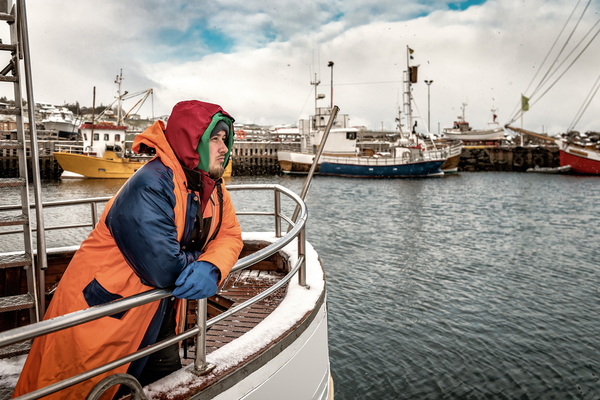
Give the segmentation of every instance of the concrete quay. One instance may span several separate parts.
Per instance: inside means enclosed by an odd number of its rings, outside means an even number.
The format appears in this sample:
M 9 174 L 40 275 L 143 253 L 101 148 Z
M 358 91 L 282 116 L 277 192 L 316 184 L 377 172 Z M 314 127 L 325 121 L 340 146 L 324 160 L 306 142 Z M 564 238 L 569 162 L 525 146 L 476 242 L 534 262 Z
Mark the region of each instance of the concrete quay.
M 559 151 L 557 145 L 524 146 L 506 145 L 494 146 L 464 146 L 459 164 L 459 171 L 472 172 L 495 171 L 523 172 L 536 166 L 543 167 L 559 167 Z M 245 141 L 241 140 L 234 143 L 231 160 L 233 176 L 263 175 L 275 175 L 280 174 L 281 170 L 277 161 L 277 152 L 282 149 L 290 150 L 290 144 L 285 144 L 281 142 L 271 142 Z M 52 154 L 57 144 L 65 146 L 66 141 L 39 141 L 40 149 L 40 169 L 42 179 L 56 180 L 60 178 L 62 170 Z M 18 176 L 18 159 L 15 150 L 2 149 L 2 142 L 8 141 L 0 141 L 0 177 L 8 178 Z M 31 171 L 31 162 L 28 157 L 29 171 Z

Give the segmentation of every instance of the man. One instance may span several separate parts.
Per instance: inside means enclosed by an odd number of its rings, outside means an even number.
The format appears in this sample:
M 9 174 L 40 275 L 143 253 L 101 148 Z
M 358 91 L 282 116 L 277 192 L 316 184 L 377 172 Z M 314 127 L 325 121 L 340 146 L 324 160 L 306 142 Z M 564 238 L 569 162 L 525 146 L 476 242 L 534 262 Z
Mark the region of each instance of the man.
M 176 298 L 195 299 L 208 297 L 216 293 L 218 285 L 227 275 L 237 260 L 242 247 L 241 232 L 229 195 L 220 179 L 230 156 L 233 139 L 233 118 L 218 105 L 196 101 L 184 101 L 175 106 L 165 128 L 160 120 L 135 138 L 133 151 L 156 152 L 155 157 L 134 174 L 108 203 L 96 227 L 74 256 L 61 281 L 46 314 L 46 319 L 133 295 L 155 288 L 175 287 L 173 294 Z M 168 298 L 72 328 L 37 338 L 34 342 L 13 396 L 22 395 L 119 358 L 175 334 L 178 300 Z M 130 363 L 46 398 L 84 398 L 97 382 L 110 374 L 126 372 L 140 379 L 143 385 L 156 380 L 181 367 L 176 344 L 158 354 Z M 103 398 L 111 398 L 116 395 L 117 387 L 113 387 Z

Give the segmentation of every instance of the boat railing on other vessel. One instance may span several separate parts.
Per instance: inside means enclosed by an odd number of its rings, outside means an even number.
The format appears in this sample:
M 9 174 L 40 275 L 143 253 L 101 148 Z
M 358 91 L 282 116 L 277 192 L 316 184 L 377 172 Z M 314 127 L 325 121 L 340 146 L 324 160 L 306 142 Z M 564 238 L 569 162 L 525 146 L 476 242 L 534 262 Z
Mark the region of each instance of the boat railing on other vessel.
M 439 150 L 432 150 L 420 151 L 418 155 L 416 155 L 412 152 L 405 152 L 402 157 L 395 157 L 388 155 L 375 154 L 374 156 L 357 156 L 353 157 L 343 156 L 321 155 L 320 159 L 320 163 L 336 163 L 349 162 L 358 165 L 371 165 L 375 166 L 386 165 L 397 165 L 402 162 L 408 163 L 424 161 L 441 160 L 445 160 L 448 156 L 448 151 L 441 149 Z
M 182 343 L 186 356 L 188 339 L 195 338 L 195 359 L 175 373 L 170 385 L 169 376 L 145 389 L 154 398 L 162 398 L 176 390 L 179 398 L 212 398 L 217 395 L 224 399 L 280 399 L 282 387 L 297 389 L 286 393 L 287 398 L 332 399 L 333 388 L 329 370 L 324 274 L 317 255 L 306 240 L 305 227 L 308 215 L 306 203 L 296 194 L 281 185 L 228 185 L 228 191 L 273 191 L 273 211 L 238 211 L 237 216 L 273 217 L 275 224 L 274 233 L 244 233 L 244 256 L 235 265 L 214 299 L 190 300 L 190 309 L 195 307 L 195 317 L 188 312 L 179 317 L 186 327 L 175 336 L 98 367 L 22 396 L 17 399 L 37 399 L 92 378 L 177 343 Z M 171 288 L 150 290 L 140 294 L 51 319 L 19 327 L 0 333 L 0 355 L 21 344 L 21 351 L 13 354 L 24 354 L 23 344 L 34 338 L 108 316 L 171 296 Z M 98 218 L 98 205 L 111 199 L 103 197 L 78 200 L 47 202 L 43 207 L 57 207 L 90 205 L 92 223 L 49 227 L 45 230 L 94 227 Z M 95 400 L 115 384 L 124 384 L 133 389 L 140 385 L 133 377 L 115 373 L 103 379 L 90 393 Z M 282 212 L 281 194 L 295 202 L 298 218 L 294 221 Z M 53 254 L 75 253 L 77 246 L 46 251 L 50 259 Z M 22 206 L 1 206 L 0 211 L 13 212 Z M 0 399 L 9 390 L 0 384 Z M 282 233 L 282 222 L 291 226 L 287 233 Z M 248 325 L 248 313 L 252 313 L 253 325 Z M 42 279 L 40 293 L 47 288 Z M 207 358 L 207 346 L 213 350 Z M 235 327 L 241 319 L 243 327 Z M 223 308 L 223 301 L 230 303 Z
M 57 143 L 55 146 L 55 150 L 56 152 L 60 152 L 76 154 L 83 154 L 84 152 L 84 147 L 83 145 L 63 144 Z

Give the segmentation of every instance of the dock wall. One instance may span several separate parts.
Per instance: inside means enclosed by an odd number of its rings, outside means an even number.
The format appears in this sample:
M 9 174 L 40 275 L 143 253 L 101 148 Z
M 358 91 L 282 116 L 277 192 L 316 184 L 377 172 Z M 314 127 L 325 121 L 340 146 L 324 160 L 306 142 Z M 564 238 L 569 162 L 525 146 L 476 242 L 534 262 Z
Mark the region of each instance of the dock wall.
M 239 141 L 234 143 L 231 160 L 232 164 L 232 176 L 265 175 L 277 175 L 282 173 L 277 160 L 277 153 L 281 147 L 281 143 L 265 142 L 247 142 Z
M 463 147 L 459 164 L 459 171 L 473 172 L 486 171 L 496 171 L 525 172 L 528 168 L 532 168 L 536 166 L 543 167 L 559 167 L 559 151 L 557 145 L 547 146 L 524 147 L 518 146 L 467 146 Z
M 522 172 L 537 165 L 541 167 L 559 167 L 559 150 L 555 145 L 545 146 L 526 147 L 516 146 L 464 146 L 459 164 L 459 171 L 473 172 L 486 171 L 499 171 Z M 234 143 L 231 160 L 233 176 L 265 175 L 280 175 L 281 170 L 277 161 L 277 152 L 282 149 L 282 143 L 264 142 L 251 142 L 239 141 Z M 54 141 L 39 141 L 40 151 L 40 171 L 42 179 L 52 180 L 59 179 L 62 169 L 52 155 L 55 145 Z M 18 159 L 16 150 L 10 149 L 3 149 L 0 141 L 0 177 L 18 177 Z M 28 173 L 31 180 L 31 160 L 28 156 Z

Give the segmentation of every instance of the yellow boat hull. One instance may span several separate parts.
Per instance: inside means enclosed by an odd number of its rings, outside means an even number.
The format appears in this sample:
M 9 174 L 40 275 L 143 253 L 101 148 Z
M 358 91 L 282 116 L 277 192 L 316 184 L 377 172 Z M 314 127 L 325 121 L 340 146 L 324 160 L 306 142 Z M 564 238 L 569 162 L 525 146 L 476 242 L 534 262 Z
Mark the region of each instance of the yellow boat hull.
M 60 152 L 54 152 L 53 155 L 63 170 L 78 174 L 88 178 L 103 178 L 126 179 L 132 176 L 132 174 L 144 165 L 145 161 L 132 160 L 120 158 L 111 151 L 106 151 L 103 158 L 79 154 Z M 231 177 L 232 163 L 230 162 L 225 170 L 224 177 Z
M 117 157 L 113 152 L 107 151 L 102 158 L 79 154 L 59 152 L 54 152 L 53 155 L 63 170 L 79 174 L 87 178 L 107 178 L 126 179 L 132 176 L 134 172 L 143 166 L 146 163 L 142 161 L 134 161 Z

